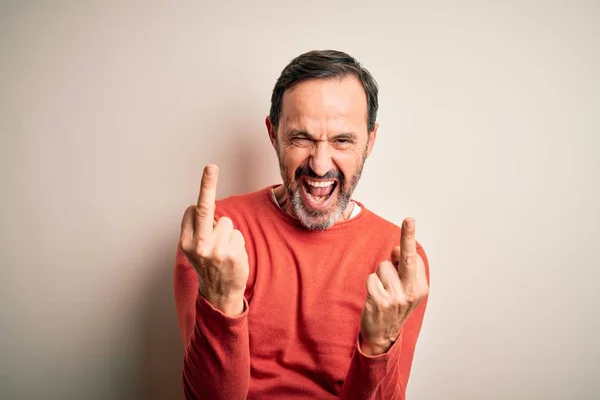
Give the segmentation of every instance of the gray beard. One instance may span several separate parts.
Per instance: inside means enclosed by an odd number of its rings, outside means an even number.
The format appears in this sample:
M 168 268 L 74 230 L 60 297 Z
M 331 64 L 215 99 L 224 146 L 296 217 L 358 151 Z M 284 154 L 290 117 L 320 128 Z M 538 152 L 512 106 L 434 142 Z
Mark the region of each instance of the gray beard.
M 338 197 L 334 210 L 330 212 L 324 211 L 317 212 L 304 206 L 303 197 L 301 192 L 302 188 L 297 187 L 294 191 L 286 184 L 288 195 L 291 200 L 293 214 L 306 229 L 313 231 L 329 229 L 334 223 L 340 219 L 350 200 L 350 197 L 340 191 Z
M 365 149 L 359 170 L 344 184 L 349 188 L 338 187 L 338 198 L 334 207 L 333 211 L 319 210 L 314 210 L 305 206 L 303 196 L 301 192 L 303 188 L 290 178 L 287 169 L 285 168 L 279 155 L 279 148 L 277 145 L 277 154 L 279 162 L 281 175 L 291 204 L 291 209 L 292 215 L 298 219 L 302 226 L 311 231 L 321 231 L 326 230 L 335 224 L 342 216 L 350 201 L 352 195 L 359 181 L 363 169 L 367 154 L 367 149 Z

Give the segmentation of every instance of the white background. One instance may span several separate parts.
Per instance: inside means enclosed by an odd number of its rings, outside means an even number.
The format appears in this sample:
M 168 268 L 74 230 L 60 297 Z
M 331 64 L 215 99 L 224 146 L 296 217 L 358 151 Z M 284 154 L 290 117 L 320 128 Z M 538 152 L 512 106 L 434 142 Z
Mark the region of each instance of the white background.
M 276 159 L 264 126 L 272 88 L 283 66 L 306 50 L 332 48 L 353 54 L 373 73 L 381 88 L 378 138 L 354 198 L 396 224 L 408 215 L 416 217 L 418 238 L 428 253 L 431 266 L 431 295 L 407 393 L 410 400 L 599 399 L 600 335 L 597 282 L 600 265 L 600 131 L 600 5 L 592 1 L 256 1 L 248 2 L 72 1 L 11 1 L 0 4 L 0 398 L 5 399 L 171 399 L 180 396 L 182 354 L 172 294 L 172 272 L 180 220 L 186 206 L 196 200 L 202 167 L 211 161 L 221 166 L 219 197 L 259 189 L 280 180 Z

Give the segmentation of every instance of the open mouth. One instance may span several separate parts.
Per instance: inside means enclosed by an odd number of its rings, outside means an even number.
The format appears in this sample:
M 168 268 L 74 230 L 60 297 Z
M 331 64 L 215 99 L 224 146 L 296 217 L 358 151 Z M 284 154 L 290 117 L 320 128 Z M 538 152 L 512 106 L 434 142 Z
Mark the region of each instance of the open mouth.
M 303 192 L 306 202 L 311 208 L 318 209 L 326 208 L 329 204 L 338 185 L 337 180 L 317 180 L 305 178 L 300 181 L 302 181 Z

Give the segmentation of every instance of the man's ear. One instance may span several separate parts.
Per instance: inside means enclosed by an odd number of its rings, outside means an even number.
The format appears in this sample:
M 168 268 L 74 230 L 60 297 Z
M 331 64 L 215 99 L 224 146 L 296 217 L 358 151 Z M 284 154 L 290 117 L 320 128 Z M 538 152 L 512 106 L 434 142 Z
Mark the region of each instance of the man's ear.
M 369 156 L 374 146 L 377 134 L 377 132 L 379 125 L 378 123 L 375 123 L 374 129 L 370 132 L 368 136 L 367 151 L 367 157 Z
M 277 133 L 274 126 L 271 121 L 270 116 L 266 116 L 265 122 L 270 140 L 274 148 L 276 148 Z

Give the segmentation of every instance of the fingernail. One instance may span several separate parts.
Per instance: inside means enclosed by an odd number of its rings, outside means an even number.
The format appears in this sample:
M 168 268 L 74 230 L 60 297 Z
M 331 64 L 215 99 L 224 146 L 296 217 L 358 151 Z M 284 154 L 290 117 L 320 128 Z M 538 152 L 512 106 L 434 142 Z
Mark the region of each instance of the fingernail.
M 407 229 L 413 229 L 415 224 L 415 222 L 413 218 L 407 218 L 406 221 L 406 225 L 405 225 Z
M 207 175 L 210 176 L 214 175 L 216 171 L 216 166 L 211 164 L 212 165 L 208 165 L 206 168 Z

